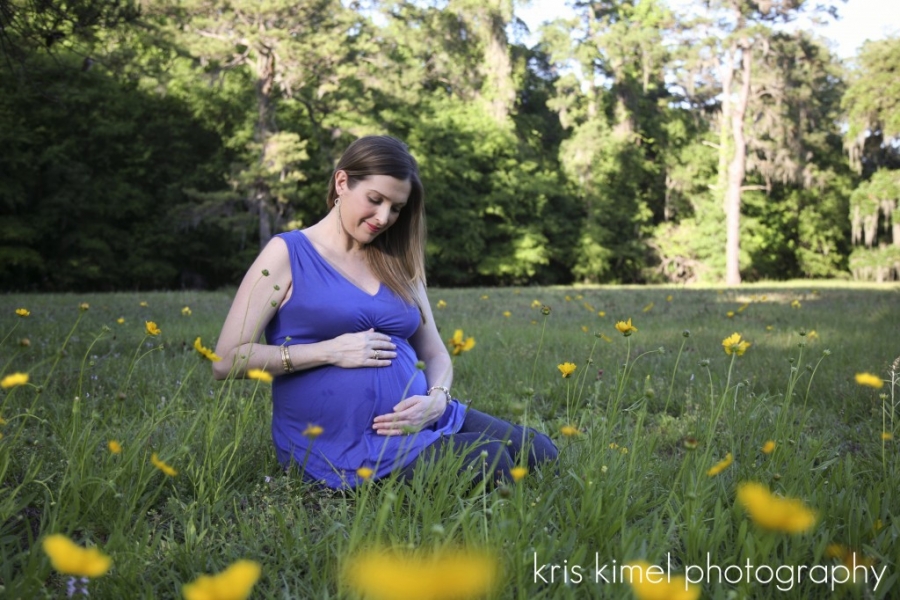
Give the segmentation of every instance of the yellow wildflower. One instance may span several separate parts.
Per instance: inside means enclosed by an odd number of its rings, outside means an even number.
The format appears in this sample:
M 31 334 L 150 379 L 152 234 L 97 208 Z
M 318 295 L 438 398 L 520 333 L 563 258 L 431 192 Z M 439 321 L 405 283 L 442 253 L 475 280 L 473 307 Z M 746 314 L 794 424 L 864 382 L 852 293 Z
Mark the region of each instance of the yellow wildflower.
M 745 309 L 749 307 L 749 303 L 745 303 L 739 307 L 736 312 L 738 313 L 742 313 Z
M 741 340 L 741 335 L 738 333 L 734 333 L 726 339 L 724 339 L 722 343 L 725 353 L 729 355 L 735 354 L 738 356 L 742 356 L 751 345 L 751 343 Z
M 570 295 L 566 295 L 564 298 L 564 299 L 566 302 L 570 302 L 572 301 L 572 297 Z
M 893 434 L 889 432 L 882 432 L 881 435 L 881 440 L 884 441 L 889 441 L 893 440 Z
M 447 304 L 448 303 L 442 299 L 437 302 L 437 308 L 440 309 L 446 308 Z
M 15 310 L 15 314 L 19 316 L 24 318 L 30 316 L 30 311 L 24 308 L 19 308 Z
M 795 299 L 791 303 L 791 307 L 797 309 L 801 308 L 802 305 L 801 305 L 800 301 Z
M 733 311 L 729 311 L 726 313 L 726 317 L 728 318 L 732 318 L 736 315 L 735 314 Z
M 770 325 L 767 325 L 765 329 L 767 330 L 765 331 L 772 331 L 774 330 L 774 326 Z
M 772 440 L 766 441 L 761 450 L 764 454 L 769 454 L 773 452 L 776 447 L 776 442 Z
M 531 304 L 531 308 L 539 308 L 543 305 L 542 304 L 539 300 L 535 299 L 536 300 L 533 300 Z
M 584 324 L 581 328 L 582 332 L 587 333 L 589 332 L 589 328 L 585 325 Z
M 215 575 L 202 575 L 182 587 L 182 594 L 186 600 L 244 600 L 248 598 L 261 573 L 261 566 L 258 562 L 247 560 L 238 560 L 221 572 Z
M 357 476 L 364 480 L 368 481 L 374 474 L 374 470 L 370 468 L 366 467 L 360 467 L 356 472 Z
M 83 312 L 89 310 L 90 306 L 88 303 L 84 302 L 79 304 L 79 310 Z
M 112 559 L 104 554 L 97 547 L 83 548 L 79 546 L 66 536 L 61 534 L 52 534 L 43 539 L 42 546 L 45 553 L 49 556 L 53 568 L 61 574 L 79 577 L 95 578 L 106 574 L 112 563 Z
M 855 380 L 857 384 L 878 389 L 882 388 L 884 383 L 882 379 L 876 375 L 866 372 L 855 374 Z
M 608 343 L 610 343 L 613 341 L 612 338 L 611 338 L 605 334 L 601 333 L 599 338 Z
M 502 313 L 504 317 L 508 317 L 507 318 L 511 316 L 511 312 L 508 310 Z
M 172 467 L 163 461 L 159 459 L 157 453 L 153 453 L 151 456 L 151 463 L 158 469 L 168 476 L 173 477 L 177 475 L 177 471 Z
M 117 323 L 119 324 L 123 324 L 125 323 L 125 319 L 124 317 L 120 317 L 117 319 Z
M 464 338 L 464 334 L 462 329 L 456 329 L 453 336 L 448 342 L 451 346 L 451 353 L 455 356 L 472 349 L 475 344 L 474 337 Z
M 559 364 L 558 368 L 561 373 L 563 378 L 568 378 L 577 368 L 575 364 L 568 362 L 564 362 L 566 363 Z
M 578 428 L 572 425 L 563 425 L 559 430 L 561 434 L 567 437 L 572 437 L 580 435 L 581 433 Z
M 145 328 L 147 335 L 154 336 L 158 336 L 161 332 L 161 331 L 155 322 L 151 321 L 145 321 Z
M 630 317 L 627 322 L 620 321 L 615 324 L 615 328 L 626 337 L 630 336 L 633 332 L 637 332 L 639 330 L 632 325 L 632 320 Z
M 733 462 L 733 457 L 731 452 L 726 454 L 725 458 L 711 467 L 706 473 L 710 477 L 716 476 L 721 473 L 730 466 Z
M 24 347 L 28 347 L 32 344 L 31 343 L 29 338 L 21 338 L 18 342 L 20 346 Z
M 107 445 L 109 451 L 113 454 L 120 454 L 122 451 L 122 446 L 118 441 L 114 440 L 110 440 Z
M 817 339 L 819 336 L 816 331 L 817 330 L 812 330 L 808 332 L 807 337 L 810 340 Z
M 148 303 L 145 301 L 141 301 L 139 304 L 140 307 L 144 307 L 144 308 L 148 307 Z
M 654 306 L 654 302 L 651 302 L 645 306 L 642 310 L 642 312 L 646 313 L 650 311 Z
M 583 306 L 586 310 L 590 312 L 594 312 L 595 310 L 595 308 L 590 304 L 584 301 Z
M 816 514 L 797 499 L 780 497 L 772 494 L 766 486 L 755 482 L 746 482 L 739 484 L 737 492 L 737 499 L 744 507 L 753 521 L 759 526 L 767 529 L 789 533 L 801 533 L 807 531 L 813 527 L 816 521 Z
M 510 472 L 514 482 L 518 482 L 524 478 L 528 473 L 528 469 L 522 466 L 518 466 L 511 469 Z
M 184 306 L 181 310 L 182 315 L 187 316 L 191 316 L 192 312 L 189 306 Z
M 631 586 L 633 593 L 638 600 L 696 600 L 700 596 L 701 588 L 695 584 L 687 582 L 685 577 L 680 575 L 670 576 L 663 567 L 652 565 L 645 561 L 639 560 L 630 562 L 623 566 L 623 576 Z
M 265 370 L 259 369 L 251 369 L 246 372 L 246 377 L 250 379 L 261 381 L 265 383 L 271 383 L 273 380 L 273 376 Z
M 673 300 L 673 296 L 672 295 L 668 295 L 666 298 L 667 303 L 668 302 L 671 302 Z
M 605 311 L 601 311 L 603 310 L 597 312 L 598 317 L 604 318 L 606 315 Z
M 496 557 L 487 553 L 462 550 L 446 550 L 431 556 L 420 556 L 375 548 L 346 560 L 343 579 L 360 595 L 373 600 L 443 600 L 482 597 L 490 592 L 497 580 L 498 562 Z
M 218 362 L 222 360 L 222 358 L 215 354 L 214 351 L 209 348 L 204 347 L 201 343 L 201 338 L 197 337 L 193 345 L 194 349 L 204 357 L 209 360 L 213 362 Z
M 483 294 L 480 299 L 483 300 L 487 300 L 489 299 L 489 295 L 485 294 Z
M 320 436 L 324 431 L 324 430 L 321 426 L 317 425 L 310 424 L 306 428 L 301 434 L 309 439 L 313 440 Z
M 27 373 L 16 372 L 6 376 L 0 381 L 0 388 L 7 389 L 28 384 L 29 376 Z

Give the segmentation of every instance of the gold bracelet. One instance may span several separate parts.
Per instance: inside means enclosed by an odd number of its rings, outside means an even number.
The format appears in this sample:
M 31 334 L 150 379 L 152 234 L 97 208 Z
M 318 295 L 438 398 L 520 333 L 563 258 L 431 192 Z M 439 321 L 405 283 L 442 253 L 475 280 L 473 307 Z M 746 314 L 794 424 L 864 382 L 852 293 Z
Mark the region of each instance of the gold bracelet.
M 448 403 L 452 398 L 449 387 L 437 385 L 431 387 L 427 390 L 426 395 L 430 396 L 431 392 L 435 390 L 442 391 L 446 396 Z
M 295 368 L 291 360 L 290 354 L 287 346 L 283 345 L 281 347 L 281 355 L 283 367 L 283 370 L 288 373 L 291 373 L 295 371 Z

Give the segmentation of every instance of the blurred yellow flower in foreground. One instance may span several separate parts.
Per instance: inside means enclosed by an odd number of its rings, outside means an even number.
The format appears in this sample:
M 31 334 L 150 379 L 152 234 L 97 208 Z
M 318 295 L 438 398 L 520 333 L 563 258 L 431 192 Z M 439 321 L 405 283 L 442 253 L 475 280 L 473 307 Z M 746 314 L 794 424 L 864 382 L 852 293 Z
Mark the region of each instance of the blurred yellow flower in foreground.
M 581 433 L 578 428 L 572 425 L 563 425 L 559 430 L 561 434 L 567 437 L 572 437 L 580 435 Z
M 31 312 L 24 308 L 19 308 L 15 310 L 15 314 L 21 317 L 26 317 L 30 316 Z
M 189 306 L 184 306 L 181 310 L 182 315 L 187 316 L 191 316 L 192 312 Z
M 773 452 L 776 447 L 776 442 L 772 440 L 766 441 L 761 450 L 764 454 L 769 454 Z
M 247 378 L 256 380 L 261 381 L 265 383 L 271 383 L 273 380 L 273 376 L 265 370 L 259 369 L 251 369 L 246 372 Z
M 473 337 L 464 338 L 464 334 L 462 329 L 457 329 L 454 333 L 453 337 L 448 341 L 451 347 L 451 353 L 455 356 L 472 349 L 475 345 L 475 341 Z
M 447 304 L 448 303 L 442 299 L 437 302 L 437 308 L 440 309 L 446 308 Z
M 706 474 L 711 477 L 719 474 L 729 467 L 733 462 L 733 456 L 730 452 L 726 454 L 724 459 L 717 463 L 712 467 L 708 470 Z
M 514 481 L 517 482 L 523 479 L 528 473 L 528 469 L 524 467 L 519 466 L 511 469 L 510 473 Z
M 751 343 L 741 339 L 741 335 L 738 333 L 733 333 L 732 335 L 724 339 L 722 343 L 725 353 L 728 355 L 736 354 L 738 356 L 742 356 L 751 345 Z
M 577 366 L 574 363 L 566 362 L 565 363 L 559 364 L 558 368 L 561 373 L 563 378 L 567 378 L 576 370 Z
M 66 536 L 61 534 L 54 534 L 45 537 L 42 543 L 43 550 L 50 558 L 53 568 L 61 574 L 89 578 L 99 577 L 107 573 L 111 566 L 113 560 L 95 547 L 91 548 L 81 548 Z
M 6 376 L 0 381 L 0 388 L 7 389 L 27 384 L 29 380 L 29 375 L 26 373 L 17 372 Z
M 632 320 L 630 317 L 627 322 L 623 321 L 620 321 L 615 324 L 615 328 L 626 337 L 631 335 L 633 332 L 637 332 L 639 330 L 632 325 Z
M 878 389 L 882 388 L 884 383 L 882 379 L 878 376 L 870 373 L 865 372 L 855 374 L 855 380 L 857 384 Z
M 437 600 L 468 599 L 482 597 L 489 593 L 494 586 L 498 576 L 498 562 L 495 556 L 484 552 L 466 551 L 444 551 L 428 557 L 380 549 L 373 549 L 347 559 L 344 568 L 344 578 L 353 589 L 366 598 L 377 600 Z
M 158 336 L 161 332 L 161 331 L 155 322 L 151 321 L 145 321 L 145 328 L 147 335 L 154 336 Z
M 302 435 L 310 439 L 314 439 L 320 436 L 324 431 L 324 430 L 321 426 L 317 425 L 310 424 L 306 428 L 302 433 Z
M 757 525 L 766 529 L 789 533 L 802 533 L 812 528 L 816 521 L 816 514 L 801 501 L 797 499 L 780 497 L 772 494 L 766 486 L 755 482 L 747 482 L 739 484 L 737 492 L 737 499 L 744 507 L 753 521 Z
M 247 560 L 238 560 L 223 571 L 215 575 L 202 575 L 190 583 L 183 585 L 182 594 L 186 600 L 244 600 L 248 598 L 261 573 L 261 566 L 258 562 Z
M 639 560 L 627 563 L 623 568 L 623 578 L 630 584 L 635 596 L 639 600 L 695 600 L 700 597 L 701 588 L 694 584 L 688 584 L 684 576 L 669 576 L 665 569 L 659 566 L 651 565 L 647 561 Z
M 194 349 L 204 357 L 209 360 L 213 362 L 218 362 L 222 360 L 222 358 L 215 354 L 214 351 L 209 348 L 204 347 L 201 342 L 201 338 L 197 337 L 193 345 Z
M 113 454 L 120 454 L 122 451 L 122 446 L 118 441 L 114 440 L 110 440 L 107 445 L 109 451 Z
M 163 461 L 158 457 L 157 453 L 153 453 L 151 456 L 151 463 L 158 469 L 168 476 L 173 477 L 177 475 L 177 471 L 172 467 Z
M 374 470 L 368 467 L 360 467 L 356 472 L 357 476 L 364 480 L 368 481 L 374 474 Z

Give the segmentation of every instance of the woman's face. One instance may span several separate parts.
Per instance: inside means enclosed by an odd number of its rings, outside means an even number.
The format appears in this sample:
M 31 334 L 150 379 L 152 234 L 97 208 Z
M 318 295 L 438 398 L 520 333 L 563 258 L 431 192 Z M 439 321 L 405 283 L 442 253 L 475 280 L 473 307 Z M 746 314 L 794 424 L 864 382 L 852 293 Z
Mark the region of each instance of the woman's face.
M 351 189 L 345 174 L 339 172 L 336 176 L 336 190 L 340 198 L 340 216 L 344 230 L 360 243 L 365 244 L 372 242 L 377 236 L 394 224 L 407 203 L 412 187 L 410 181 L 397 179 L 386 175 L 372 175 L 360 181 Z

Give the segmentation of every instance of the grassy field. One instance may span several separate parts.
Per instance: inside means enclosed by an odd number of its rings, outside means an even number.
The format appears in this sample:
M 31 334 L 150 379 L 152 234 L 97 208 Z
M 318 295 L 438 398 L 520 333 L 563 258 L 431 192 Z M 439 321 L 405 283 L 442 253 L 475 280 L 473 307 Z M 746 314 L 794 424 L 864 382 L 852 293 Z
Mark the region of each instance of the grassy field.
M 377 590 L 394 584 L 394 597 L 472 597 L 464 585 L 496 563 L 496 584 L 480 598 L 627 598 L 649 592 L 621 582 L 622 564 L 640 560 L 698 583 L 685 596 L 657 586 L 658 597 L 751 598 L 900 598 L 900 508 L 898 455 L 900 434 L 900 286 L 862 286 L 808 282 L 734 289 L 657 287 L 433 289 L 429 298 L 444 339 L 459 329 L 476 340 L 474 348 L 455 357 L 454 394 L 474 407 L 546 431 L 560 446 L 561 461 L 487 493 L 456 474 L 452 456 L 408 484 L 381 480 L 344 493 L 319 489 L 281 472 L 270 443 L 270 385 L 256 380 L 217 382 L 193 342 L 212 348 L 232 297 L 230 292 L 3 296 L 0 332 L 0 376 L 28 373 L 29 383 L 0 389 L 0 597 L 57 598 L 66 596 L 70 578 L 54 569 L 41 544 L 49 534 L 63 534 L 112 558 L 112 569 L 84 584 L 94 598 L 180 598 L 185 584 L 246 558 L 262 565 L 252 598 L 329 598 L 384 597 Z M 735 332 L 751 344 L 742 355 L 725 353 L 723 341 Z M 368 575 L 359 552 L 379 551 L 378 575 Z M 855 375 L 866 371 L 884 382 L 880 388 L 857 384 Z M 630 318 L 637 331 L 626 337 L 614 325 Z M 147 335 L 145 321 L 158 323 L 160 335 Z M 442 560 L 452 550 L 458 560 L 444 570 Z M 557 365 L 576 365 L 567 378 Z

